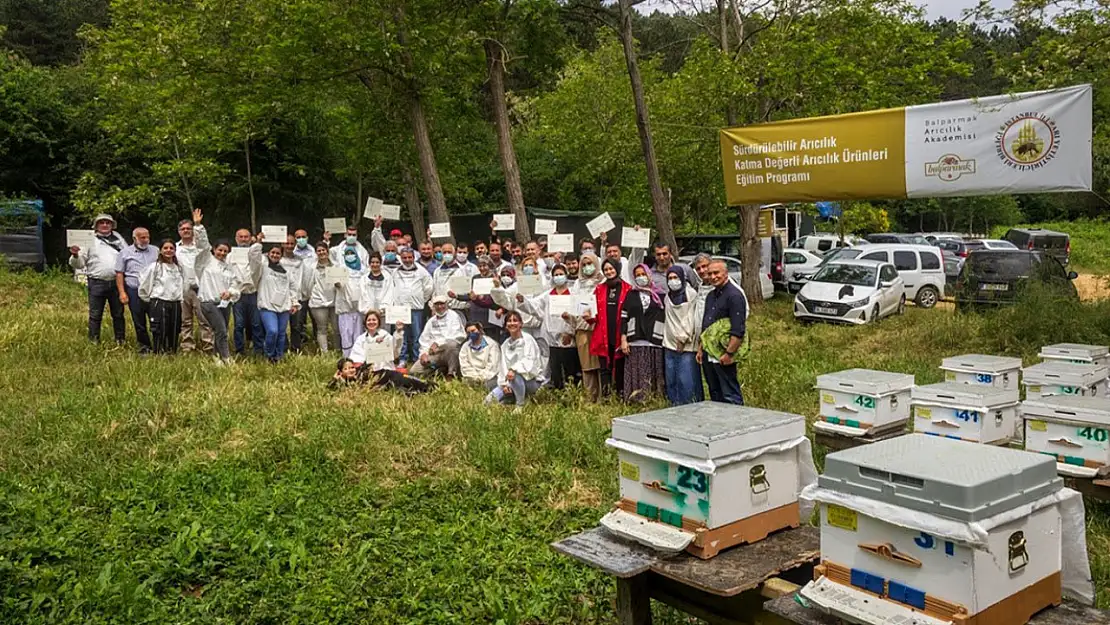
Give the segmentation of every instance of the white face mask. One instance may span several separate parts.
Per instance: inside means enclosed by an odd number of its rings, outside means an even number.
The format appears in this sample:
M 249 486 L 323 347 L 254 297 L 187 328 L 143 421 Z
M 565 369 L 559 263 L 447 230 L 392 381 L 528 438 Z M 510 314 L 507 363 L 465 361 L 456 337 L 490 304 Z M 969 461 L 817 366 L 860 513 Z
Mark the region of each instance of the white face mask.
M 447 310 L 443 310 L 442 312 L 438 311 L 435 312 L 436 317 L 441 318 L 445 317 L 449 311 Z
M 560 287 L 565 285 L 567 281 L 567 277 L 564 275 L 557 275 L 553 277 L 553 282 L 556 286 L 560 286 Z
M 646 288 L 650 283 L 650 279 L 645 276 L 636 276 L 635 279 L 635 284 L 642 288 Z
M 501 284 L 505 287 L 511 286 L 514 281 L 512 277 L 508 276 L 502 276 L 500 279 Z
M 671 291 L 677 291 L 681 289 L 683 285 L 682 281 L 676 278 L 677 279 L 669 279 L 667 283 L 668 287 Z
M 446 253 L 448 254 L 443 254 L 443 263 L 446 264 L 450 264 L 454 262 L 455 258 L 454 254 Z

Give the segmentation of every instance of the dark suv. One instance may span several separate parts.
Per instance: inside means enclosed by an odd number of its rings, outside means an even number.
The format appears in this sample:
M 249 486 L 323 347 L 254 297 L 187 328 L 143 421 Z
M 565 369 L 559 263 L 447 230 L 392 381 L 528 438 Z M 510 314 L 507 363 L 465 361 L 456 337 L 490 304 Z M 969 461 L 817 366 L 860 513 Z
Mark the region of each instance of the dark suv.
M 980 240 L 952 240 L 938 240 L 934 245 L 943 250 L 949 251 L 962 258 L 966 258 L 970 252 L 978 250 L 986 249 L 986 245 Z
M 1068 265 L 1070 257 L 1070 236 L 1065 233 L 1035 228 L 1015 228 L 1007 231 L 1003 239 L 1012 243 L 1020 249 L 1039 251 L 1055 258 L 1063 265 Z
M 980 250 L 971 253 L 962 267 L 954 289 L 957 311 L 985 305 L 993 306 L 1014 303 L 1021 291 L 1030 283 L 1038 283 L 1066 298 L 1078 300 L 1078 293 L 1072 281 L 1078 276 L 1075 272 L 1067 272 L 1056 259 L 1038 252 L 1005 250 Z

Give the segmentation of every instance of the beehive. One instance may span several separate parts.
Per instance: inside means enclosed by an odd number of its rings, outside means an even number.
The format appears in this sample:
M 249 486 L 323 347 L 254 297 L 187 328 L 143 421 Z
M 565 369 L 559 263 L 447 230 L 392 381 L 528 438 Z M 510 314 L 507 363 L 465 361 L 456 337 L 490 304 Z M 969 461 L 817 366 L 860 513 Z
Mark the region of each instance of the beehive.
M 1024 422 L 1026 450 L 1038 452 L 1056 458 L 1058 471 L 1065 475 L 1089 478 L 1106 471 L 1110 463 L 1110 399 L 1100 397 L 1056 396 L 1048 398 L 1026 400 L 1022 405 L 1022 414 Z
M 705 559 L 732 545 L 759 541 L 772 531 L 799 525 L 800 462 L 812 464 L 803 416 L 715 402 L 702 402 L 614 419 L 611 439 L 606 442 L 618 450 L 620 498 L 616 509 L 601 520 L 613 532 L 663 550 L 685 549 Z
M 1110 368 L 1104 365 L 1072 363 L 1050 360 L 1022 369 L 1022 382 L 1026 390 L 1026 398 L 1031 399 L 1061 395 L 1095 396 L 1107 396 L 1107 378 L 1110 374 Z
M 849 436 L 862 436 L 901 427 L 910 419 L 909 398 L 915 381 L 913 375 L 863 369 L 852 369 L 818 376 L 815 384 L 820 396 L 819 416 L 813 427 L 820 431 Z
M 1001 444 L 1013 438 L 1017 428 L 1019 399 L 1017 390 L 1008 390 L 985 385 L 972 385 L 953 382 L 945 382 L 915 387 L 912 392 L 911 400 L 915 432 L 929 435 L 974 442 Z
M 1019 380 L 1022 363 L 1020 358 L 975 354 L 966 354 L 943 359 L 941 368 L 945 373 L 945 381 L 961 383 L 988 385 L 1007 390 L 1017 390 L 1019 386 Z
M 904 436 L 827 455 L 826 472 L 810 491 L 821 505 L 821 563 L 815 570 L 815 579 L 801 593 L 817 607 L 853 623 L 937 625 L 1023 625 L 1037 611 L 1061 601 L 1062 525 L 1059 498 L 1062 484 L 1051 458 L 1008 448 L 978 445 L 929 436 Z M 967 530 L 973 526 L 982 529 L 986 537 Z M 1030 510 L 1025 514 L 1013 514 L 1018 509 Z
M 1110 347 L 1106 346 L 1069 343 L 1060 343 L 1042 347 L 1039 356 L 1046 361 L 1059 361 L 1083 364 L 1093 364 L 1110 366 Z

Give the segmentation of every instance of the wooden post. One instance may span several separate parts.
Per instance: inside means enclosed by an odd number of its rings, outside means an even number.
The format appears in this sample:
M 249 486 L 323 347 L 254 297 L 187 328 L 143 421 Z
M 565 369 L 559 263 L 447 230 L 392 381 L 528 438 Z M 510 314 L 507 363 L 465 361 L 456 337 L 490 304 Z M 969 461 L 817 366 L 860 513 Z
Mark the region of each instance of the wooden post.
M 628 578 L 617 578 L 616 610 L 619 625 L 651 625 L 651 618 L 650 595 L 648 588 L 648 576 L 644 573 Z

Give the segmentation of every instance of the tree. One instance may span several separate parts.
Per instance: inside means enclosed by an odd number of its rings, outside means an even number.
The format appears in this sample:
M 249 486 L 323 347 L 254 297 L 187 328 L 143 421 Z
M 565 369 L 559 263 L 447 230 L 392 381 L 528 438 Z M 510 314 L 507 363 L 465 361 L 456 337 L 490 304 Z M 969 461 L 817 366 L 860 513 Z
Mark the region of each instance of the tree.
M 838 222 L 838 231 L 842 237 L 848 232 L 859 236 L 882 232 L 888 232 L 890 228 L 890 222 L 887 211 L 868 202 L 851 202 L 846 205 Z

